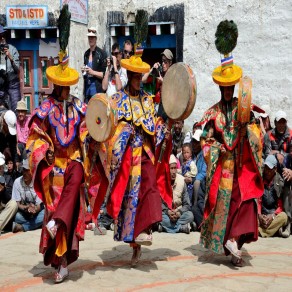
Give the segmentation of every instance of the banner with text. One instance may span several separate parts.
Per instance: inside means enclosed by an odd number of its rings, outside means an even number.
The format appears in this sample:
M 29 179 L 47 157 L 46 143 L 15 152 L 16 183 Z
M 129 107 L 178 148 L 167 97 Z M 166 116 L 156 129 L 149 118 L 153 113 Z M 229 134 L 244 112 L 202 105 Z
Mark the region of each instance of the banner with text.
M 44 5 L 6 5 L 6 19 L 7 23 L 6 27 L 9 28 L 15 29 L 19 28 L 23 29 L 27 28 L 31 29 L 32 28 L 43 28 L 48 26 L 48 6 Z
M 62 9 L 63 4 L 68 4 L 69 8 L 69 10 L 71 13 L 71 20 L 73 21 L 82 23 L 87 24 L 88 22 L 88 0 L 60 0 L 60 5 Z

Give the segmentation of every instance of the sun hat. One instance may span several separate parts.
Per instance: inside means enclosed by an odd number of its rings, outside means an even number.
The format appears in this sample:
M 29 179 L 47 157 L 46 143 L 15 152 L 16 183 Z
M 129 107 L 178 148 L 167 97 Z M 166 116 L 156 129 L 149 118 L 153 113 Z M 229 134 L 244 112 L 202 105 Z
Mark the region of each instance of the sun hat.
M 21 100 L 17 102 L 17 105 L 16 110 L 27 111 L 28 110 L 26 104 L 27 103 L 23 100 Z
M 169 49 L 165 49 L 161 54 L 162 55 L 164 55 L 167 59 L 172 60 L 173 59 L 173 55 L 171 51 Z
M 4 119 L 8 127 L 9 131 L 10 134 L 12 135 L 16 135 L 16 120 L 17 120 L 16 116 L 14 112 L 10 110 L 7 110 L 4 115 Z
M 48 79 L 54 84 L 61 86 L 70 86 L 78 83 L 79 77 L 79 73 L 74 69 L 69 67 L 69 56 L 66 49 L 70 33 L 70 24 L 71 14 L 69 11 L 68 4 L 64 4 L 60 13 L 58 21 L 59 36 L 60 50 L 58 55 L 59 57 L 59 64 L 55 66 L 51 66 L 46 69 L 46 75 Z
M 97 37 L 97 31 L 95 27 L 92 27 L 88 28 L 88 31 L 87 36 L 90 36 Z
M 141 57 L 139 57 L 134 55 L 127 59 L 122 59 L 121 62 L 120 61 L 122 67 L 130 71 L 138 73 L 148 73 L 150 70 L 150 65 L 147 63 L 142 61 Z

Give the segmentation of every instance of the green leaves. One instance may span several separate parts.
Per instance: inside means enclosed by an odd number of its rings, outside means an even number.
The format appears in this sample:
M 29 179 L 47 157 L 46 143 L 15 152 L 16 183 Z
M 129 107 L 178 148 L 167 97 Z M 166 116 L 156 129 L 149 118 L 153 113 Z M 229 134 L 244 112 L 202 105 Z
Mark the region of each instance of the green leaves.
M 224 20 L 226 21 L 221 21 L 219 25 L 217 26 L 217 30 L 215 34 L 216 40 L 215 39 L 215 44 L 217 49 L 221 54 L 226 55 L 233 51 L 233 50 L 236 46 L 237 43 L 238 33 L 237 25 L 231 20 L 232 21 Z

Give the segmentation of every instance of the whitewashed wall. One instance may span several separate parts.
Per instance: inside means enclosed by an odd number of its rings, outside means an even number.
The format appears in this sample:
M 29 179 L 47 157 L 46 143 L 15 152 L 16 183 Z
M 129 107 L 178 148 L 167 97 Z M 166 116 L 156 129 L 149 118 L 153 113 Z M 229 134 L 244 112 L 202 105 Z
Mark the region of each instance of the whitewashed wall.
M 99 1 L 95 0 L 89 0 L 89 26 L 96 26 L 99 34 L 98 45 L 103 47 L 106 40 L 106 33 L 107 11 L 122 11 L 126 17 L 125 21 L 131 21 L 136 9 L 145 9 L 151 14 L 160 7 L 183 3 L 185 7 L 184 54 L 184 61 L 192 67 L 196 75 L 198 90 L 197 102 L 194 112 L 186 123 L 190 126 L 194 119 L 199 119 L 207 108 L 219 100 L 219 87 L 213 83 L 211 75 L 213 69 L 220 64 L 220 56 L 214 45 L 216 27 L 221 20 L 232 19 L 237 23 L 239 32 L 238 44 L 233 53 L 236 64 L 242 67 L 244 74 L 250 76 L 253 80 L 253 102 L 260 105 L 269 104 L 274 113 L 280 109 L 284 109 L 287 113 L 292 126 L 292 7 L 292 0 L 236 0 L 227 1 L 219 0 L 188 0 L 184 1 L 168 0 L 126 0 L 122 1 L 116 0 Z M 83 53 L 88 47 L 86 34 L 87 26 L 72 21 L 70 44 L 71 66 L 79 70 L 83 61 Z M 0 13 L 4 13 L 6 4 L 49 4 L 44 0 L 8 0 L 1 0 L 0 5 Z M 49 11 L 58 14 L 60 0 L 50 0 Z M 82 95 L 82 81 L 72 92 L 78 95 Z

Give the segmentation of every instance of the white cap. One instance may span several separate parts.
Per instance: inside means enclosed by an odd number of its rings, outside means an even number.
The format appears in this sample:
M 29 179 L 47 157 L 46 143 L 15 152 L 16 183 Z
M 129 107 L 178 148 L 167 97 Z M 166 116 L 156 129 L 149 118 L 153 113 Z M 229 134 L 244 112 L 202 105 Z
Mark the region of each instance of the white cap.
M 173 163 L 177 164 L 177 160 L 174 154 L 172 154 L 170 155 L 169 164 L 173 164 Z
M 281 110 L 280 110 L 278 111 L 277 111 L 275 115 L 275 119 L 277 122 L 282 119 L 285 119 L 287 122 L 287 116 L 285 112 Z
M 203 132 L 201 129 L 197 129 L 193 135 L 192 138 L 196 140 L 196 141 L 200 141 L 200 138 Z
M 260 106 L 261 109 L 265 111 L 265 113 L 260 113 L 259 116 L 262 116 L 260 117 L 265 118 L 269 116 L 271 112 L 270 107 L 268 104 L 264 104 L 266 105 Z
M 23 169 L 30 170 L 29 163 L 28 159 L 23 159 L 22 165 Z
M 5 157 L 0 151 L 0 166 L 4 165 L 5 163 Z
M 92 27 L 88 28 L 88 31 L 87 36 L 90 36 L 97 37 L 97 31 L 95 27 Z
M 10 110 L 8 110 L 4 115 L 4 119 L 7 125 L 8 125 L 9 133 L 12 135 L 16 135 L 16 116 L 14 112 Z

